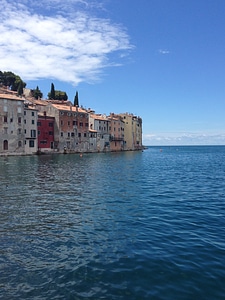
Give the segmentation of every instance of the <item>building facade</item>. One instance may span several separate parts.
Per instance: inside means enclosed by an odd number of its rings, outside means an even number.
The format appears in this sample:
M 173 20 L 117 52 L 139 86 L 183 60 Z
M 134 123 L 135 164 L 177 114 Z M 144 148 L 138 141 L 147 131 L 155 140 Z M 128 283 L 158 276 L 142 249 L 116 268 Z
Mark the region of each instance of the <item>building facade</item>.
M 134 114 L 122 113 L 124 114 L 119 114 L 122 118 L 124 122 L 124 150 L 141 150 L 142 148 L 142 119 L 139 117 L 132 115 Z
M 37 129 L 38 131 L 38 151 L 39 153 L 46 152 L 50 152 L 54 151 L 55 147 L 54 142 L 54 134 L 55 118 L 53 117 L 47 116 L 45 111 L 45 113 L 38 113 Z
M 113 151 L 120 151 L 124 150 L 124 122 L 122 117 L 113 113 L 112 112 L 108 118 L 110 122 L 109 126 L 110 138 L 110 150 Z
M 11 94 L 0 94 L 0 153 L 5 155 L 14 154 L 25 154 L 25 147 L 24 140 L 25 142 L 24 125 L 24 99 Z
M 98 152 L 105 152 L 110 151 L 110 134 L 109 125 L 110 121 L 105 115 L 90 113 L 89 116 L 89 126 L 90 130 L 94 130 L 92 131 L 96 133 L 96 147 Z
M 24 110 L 24 122 L 25 146 L 25 153 L 28 154 L 36 154 L 38 149 L 37 134 L 37 128 L 38 110 L 32 105 L 27 104 L 29 103 L 25 103 Z

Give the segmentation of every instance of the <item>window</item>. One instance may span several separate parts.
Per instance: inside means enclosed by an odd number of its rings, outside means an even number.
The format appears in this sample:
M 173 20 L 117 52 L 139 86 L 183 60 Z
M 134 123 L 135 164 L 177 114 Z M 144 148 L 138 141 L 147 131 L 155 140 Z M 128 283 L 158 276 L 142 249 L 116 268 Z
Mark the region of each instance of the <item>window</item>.
M 26 128 L 24 131 L 25 135 L 26 133 Z
M 63 121 L 61 119 L 61 127 L 63 125 Z
M 18 129 L 18 134 L 21 134 L 21 128 Z
M 88 134 L 84 133 L 84 137 L 88 136 L 86 135 Z
M 85 127 L 88 127 L 88 123 L 85 123 Z
M 24 115 L 26 115 L 26 111 L 24 111 Z
M 53 135 L 53 131 L 49 131 L 49 135 Z
M 26 124 L 26 120 L 24 120 L 24 124 Z
M 49 127 L 53 127 L 53 123 L 51 121 L 49 124 Z
M 70 121 L 68 121 L 68 126 L 70 126 Z
M 34 112 L 32 112 L 32 116 L 34 116 Z
M 61 132 L 61 137 L 63 137 L 63 132 Z
M 31 135 L 32 138 L 36 138 L 36 130 L 32 130 L 30 131 Z
M 4 123 L 7 123 L 7 116 L 4 116 Z
M 21 113 L 21 107 L 18 107 L 17 109 L 18 113 Z
M 21 124 L 21 117 L 18 117 L 18 123 Z
M 10 118 L 10 122 L 12 123 L 13 122 L 13 118 Z
M 74 137 L 75 136 L 74 132 L 71 132 L 71 137 Z
M 20 141 L 18 141 L 18 147 L 22 147 L 22 142 Z
M 35 124 L 34 120 L 32 120 L 32 124 Z
M 68 137 L 70 137 L 70 132 L 68 132 Z
M 78 133 L 78 137 L 81 137 L 81 133 Z
M 80 127 L 83 127 L 83 122 L 80 122 Z
M 37 123 L 37 126 L 41 126 L 41 122 L 39 120 Z
M 73 126 L 77 126 L 77 121 L 73 121 Z
M 34 140 L 30 140 L 29 143 L 29 147 L 32 148 L 34 147 Z
M 40 130 L 38 130 L 38 135 L 40 135 Z
M 8 150 L 8 142 L 9 141 L 5 140 L 3 142 L 3 148 L 4 150 Z

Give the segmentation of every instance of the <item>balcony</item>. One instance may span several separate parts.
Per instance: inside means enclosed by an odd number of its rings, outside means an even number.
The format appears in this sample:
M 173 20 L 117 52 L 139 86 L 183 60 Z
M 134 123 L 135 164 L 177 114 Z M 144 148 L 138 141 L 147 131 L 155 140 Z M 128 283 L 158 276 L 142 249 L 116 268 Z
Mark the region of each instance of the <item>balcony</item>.
M 110 136 L 110 141 L 124 141 L 124 139 L 125 138 L 121 137 Z

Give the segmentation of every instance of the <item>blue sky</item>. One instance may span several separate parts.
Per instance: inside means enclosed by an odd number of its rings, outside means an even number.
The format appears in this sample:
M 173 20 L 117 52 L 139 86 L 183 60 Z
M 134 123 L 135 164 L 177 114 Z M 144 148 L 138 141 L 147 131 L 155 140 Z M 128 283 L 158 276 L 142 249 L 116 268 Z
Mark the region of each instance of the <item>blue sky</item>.
M 37 1 L 19 0 L 1 0 L 2 14 L 0 28 L 0 70 L 13 72 L 21 76 L 29 88 L 34 88 L 38 85 L 46 97 L 52 82 L 56 88 L 67 92 L 69 99 L 73 101 L 75 93 L 79 91 L 79 101 L 85 108 L 92 107 L 97 113 L 130 112 L 143 118 L 143 144 L 151 145 L 225 144 L 225 38 L 224 34 L 225 22 L 225 0 L 219 0 L 89 0 L 41 0 Z

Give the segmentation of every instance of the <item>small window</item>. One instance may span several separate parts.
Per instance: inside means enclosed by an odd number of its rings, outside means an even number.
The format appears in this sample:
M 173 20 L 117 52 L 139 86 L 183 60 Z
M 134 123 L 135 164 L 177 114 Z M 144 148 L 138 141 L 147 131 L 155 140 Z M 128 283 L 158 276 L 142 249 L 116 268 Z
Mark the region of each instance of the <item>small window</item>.
M 41 122 L 39 120 L 37 123 L 37 126 L 41 126 Z
M 61 137 L 63 137 L 63 132 L 61 132 Z
M 51 121 L 49 124 L 49 127 L 53 127 L 53 123 Z
M 68 132 L 68 137 L 70 137 L 70 132 Z
M 18 141 L 18 147 L 22 147 L 22 142 L 20 141 Z
M 34 112 L 32 112 L 32 116 L 34 116 Z
M 71 132 L 71 137 L 74 137 L 75 136 L 74 132 Z
M 18 123 L 21 124 L 21 117 L 18 117 Z
M 35 124 L 34 120 L 32 120 L 32 124 Z
M 7 123 L 7 116 L 4 116 L 4 123 Z
M 78 137 L 81 137 L 81 133 L 78 133 Z
M 30 140 L 29 143 L 29 147 L 32 148 L 34 147 L 34 140 Z
M 84 137 L 88 136 L 86 135 L 88 134 L 84 133 Z
M 83 127 L 83 122 L 80 122 L 80 127 Z
M 36 138 L 36 130 L 31 130 L 31 131 L 30 134 L 31 132 L 31 137 Z
M 49 131 L 49 135 L 53 135 L 53 131 Z
M 26 115 L 26 111 L 24 111 L 24 115 Z
M 3 148 L 4 150 L 8 150 L 8 141 L 6 140 L 4 140 L 3 144 Z

